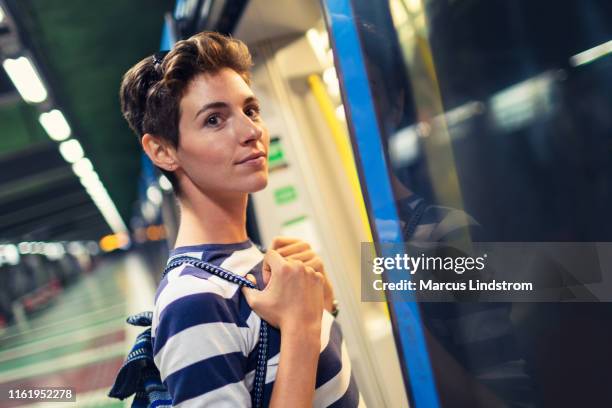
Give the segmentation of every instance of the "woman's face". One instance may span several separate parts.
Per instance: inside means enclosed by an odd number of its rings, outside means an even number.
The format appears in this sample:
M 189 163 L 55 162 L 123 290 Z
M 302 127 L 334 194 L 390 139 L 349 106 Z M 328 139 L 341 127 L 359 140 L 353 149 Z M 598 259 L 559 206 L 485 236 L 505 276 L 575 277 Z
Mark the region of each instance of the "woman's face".
M 179 145 L 176 151 L 178 168 L 176 173 L 181 183 L 181 189 L 185 191 L 185 183 L 192 183 L 198 190 L 207 194 L 222 195 L 229 193 L 251 193 L 262 189 L 267 185 L 268 171 L 267 159 L 269 143 L 269 133 L 260 115 L 259 103 L 250 88 L 240 75 L 233 70 L 225 68 L 214 74 L 200 74 L 190 83 L 180 103 L 179 135 Z

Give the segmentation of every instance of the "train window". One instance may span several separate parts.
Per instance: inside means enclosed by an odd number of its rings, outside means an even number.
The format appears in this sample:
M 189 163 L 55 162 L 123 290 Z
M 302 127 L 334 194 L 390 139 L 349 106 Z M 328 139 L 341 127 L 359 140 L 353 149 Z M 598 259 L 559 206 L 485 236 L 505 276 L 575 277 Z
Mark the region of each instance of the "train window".
M 433 237 L 432 230 L 450 214 L 464 214 L 462 228 L 446 231 L 450 235 L 457 231 L 476 241 L 505 242 L 612 242 L 612 115 L 612 3 L 605 0 L 391 0 L 384 2 L 353 0 L 352 4 L 399 219 L 406 225 L 420 206 L 429 211 L 429 224 L 405 233 Z M 606 303 L 498 303 L 478 304 L 424 303 L 420 306 L 437 387 L 442 406 L 461 406 L 462 398 L 473 399 L 470 406 L 612 406 L 612 396 L 600 378 L 606 378 L 612 363 L 610 309 Z M 447 239 L 446 233 L 437 233 L 436 240 Z

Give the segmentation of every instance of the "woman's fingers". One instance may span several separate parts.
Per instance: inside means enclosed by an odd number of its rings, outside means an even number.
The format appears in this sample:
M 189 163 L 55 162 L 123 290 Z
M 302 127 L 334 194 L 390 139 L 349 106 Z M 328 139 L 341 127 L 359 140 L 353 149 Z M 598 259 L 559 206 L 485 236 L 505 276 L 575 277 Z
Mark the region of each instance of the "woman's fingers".
M 293 238 L 282 237 L 274 239 L 272 245 L 273 249 L 277 251 L 281 255 L 286 257 L 294 254 L 303 252 L 311 249 L 309 244 L 301 240 Z
M 309 244 L 303 241 L 299 241 L 293 243 L 286 246 L 280 247 L 276 250 L 279 254 L 285 257 L 296 254 L 304 252 L 310 250 L 311 248 Z
M 255 285 L 257 286 L 257 282 L 256 277 L 252 274 L 250 273 L 246 275 L 245 278 Z
M 286 262 L 283 257 L 274 250 L 271 249 L 266 252 L 262 265 L 262 275 L 264 286 L 268 287 L 267 286 L 272 276 L 272 270 L 279 271 L 282 265 Z
M 318 284 L 323 284 L 325 279 L 323 275 L 324 274 L 322 274 L 314 269 L 314 268 L 307 266 L 305 266 L 307 273 L 311 274 L 315 280 Z
M 263 291 L 242 287 L 242 291 L 248 303 L 257 314 L 273 326 L 283 330 L 290 330 L 304 326 L 320 325 L 321 311 L 324 306 L 324 277 L 312 267 L 298 260 L 284 258 L 273 250 L 269 250 L 264 259 L 264 263 L 270 271 L 270 281 Z M 255 284 L 256 278 L 248 273 L 246 278 Z
M 292 259 L 301 261 L 306 263 L 306 262 L 311 260 L 317 256 L 315 252 L 311 250 L 304 250 L 306 251 L 296 253 L 289 255 L 285 256 L 289 259 Z
M 309 260 L 304 262 L 305 265 L 311 267 L 317 271 L 324 274 L 325 273 L 324 269 L 324 265 L 323 262 L 320 257 L 316 256 Z
M 286 246 L 295 242 L 300 241 L 298 238 L 288 237 L 284 236 L 280 236 L 275 238 L 274 238 L 271 244 L 270 248 L 274 250 L 276 250 L 279 248 Z
M 276 251 L 274 250 L 268 250 L 265 255 L 264 258 L 264 262 L 263 260 L 264 265 L 269 267 L 268 270 L 276 270 L 281 267 L 284 263 L 283 257 Z
M 253 310 L 257 310 L 258 306 L 258 302 L 261 298 L 262 296 L 262 292 L 256 289 L 254 289 L 243 286 L 241 290 L 246 300 L 249 305 Z

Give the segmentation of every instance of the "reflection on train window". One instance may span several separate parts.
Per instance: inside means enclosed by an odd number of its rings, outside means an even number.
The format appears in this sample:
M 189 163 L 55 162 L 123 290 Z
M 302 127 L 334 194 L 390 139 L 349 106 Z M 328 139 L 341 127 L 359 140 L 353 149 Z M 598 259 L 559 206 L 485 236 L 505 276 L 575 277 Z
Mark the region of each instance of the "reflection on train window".
M 391 0 L 384 2 L 353 0 L 353 4 L 386 155 L 392 187 L 406 240 L 429 240 L 466 239 L 497 242 L 583 242 L 612 241 L 612 97 L 612 3 L 604 0 L 505 0 Z M 612 406 L 612 395 L 599 379 L 607 376 L 612 363 L 611 309 L 605 304 L 427 304 L 421 304 L 431 358 L 443 406 L 464 406 L 460 400 L 481 406 L 494 406 L 497 402 L 520 406 Z M 458 382 L 471 389 L 463 392 L 452 384 Z

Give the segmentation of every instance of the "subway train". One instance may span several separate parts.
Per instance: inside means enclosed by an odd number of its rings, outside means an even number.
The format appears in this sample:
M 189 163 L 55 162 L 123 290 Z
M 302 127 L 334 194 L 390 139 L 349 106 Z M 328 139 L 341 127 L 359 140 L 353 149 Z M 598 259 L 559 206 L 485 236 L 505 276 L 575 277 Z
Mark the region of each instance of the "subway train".
M 273 11 L 268 1 L 244 2 L 179 2 L 172 23 L 167 25 L 162 48 L 203 29 L 224 31 L 246 42 L 255 56 L 253 87 L 264 107 L 263 116 L 271 131 L 270 188 L 253 195 L 250 216 L 251 236 L 266 244 L 276 235 L 297 235 L 307 240 L 324 256 L 343 307 L 342 323 L 358 383 L 368 406 L 464 407 L 469 406 L 608 406 L 612 401 L 603 381 L 612 362 L 609 300 L 604 282 L 611 266 L 607 244 L 581 258 L 600 260 L 593 272 L 579 278 L 591 296 L 577 295 L 564 304 L 559 296 L 543 299 L 515 298 L 484 303 L 420 302 L 387 293 L 386 302 L 364 302 L 362 257 L 368 242 L 408 242 L 419 201 L 426 210 L 413 236 L 426 235 L 438 243 L 461 237 L 471 242 L 492 243 L 502 250 L 512 244 L 549 243 L 557 252 L 572 251 L 571 246 L 611 241 L 612 221 L 607 209 L 612 201 L 609 109 L 612 101 L 610 5 L 603 1 L 494 1 L 370 1 L 274 2 Z M 564 274 L 563 266 L 551 266 L 533 256 L 532 274 Z
M 340 321 L 356 381 L 366 407 L 612 407 L 609 385 L 612 363 L 612 245 L 612 78 L 612 3 L 604 0 L 378 0 L 247 0 L 177 0 L 172 13 L 166 16 L 159 48 L 166 51 L 177 41 L 204 30 L 220 31 L 246 42 L 253 56 L 252 87 L 262 106 L 262 116 L 271 133 L 268 188 L 250 196 L 247 221 L 250 239 L 265 247 L 278 235 L 305 239 L 324 260 L 341 306 Z M 487 251 L 501 274 L 544 282 L 546 295 L 437 299 L 390 291 L 371 295 L 365 288 L 372 284 L 368 255 L 392 256 L 397 248 L 417 256 L 469 257 L 468 252 Z M 168 245 L 172 247 L 179 215 L 168 182 L 143 156 L 136 223 L 142 226 L 163 222 Z M 479 271 L 468 271 L 456 279 L 483 278 Z

